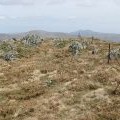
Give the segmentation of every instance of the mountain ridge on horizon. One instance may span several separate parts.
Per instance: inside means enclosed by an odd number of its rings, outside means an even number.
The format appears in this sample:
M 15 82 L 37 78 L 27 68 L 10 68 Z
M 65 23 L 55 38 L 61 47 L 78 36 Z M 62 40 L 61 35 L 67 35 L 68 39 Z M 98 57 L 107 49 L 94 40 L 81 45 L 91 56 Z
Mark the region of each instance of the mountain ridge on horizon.
M 120 42 L 120 34 L 114 33 L 107 33 L 97 32 L 90 30 L 80 30 L 73 32 L 68 33 L 64 32 L 51 32 L 43 30 L 32 30 L 27 32 L 13 33 L 0 33 L 0 40 L 3 40 L 15 38 L 19 38 L 23 37 L 28 34 L 36 34 L 44 38 L 46 37 L 59 38 L 73 37 L 77 37 L 79 34 L 84 37 L 90 37 L 94 36 L 94 37 L 102 39 L 107 40 L 113 41 Z

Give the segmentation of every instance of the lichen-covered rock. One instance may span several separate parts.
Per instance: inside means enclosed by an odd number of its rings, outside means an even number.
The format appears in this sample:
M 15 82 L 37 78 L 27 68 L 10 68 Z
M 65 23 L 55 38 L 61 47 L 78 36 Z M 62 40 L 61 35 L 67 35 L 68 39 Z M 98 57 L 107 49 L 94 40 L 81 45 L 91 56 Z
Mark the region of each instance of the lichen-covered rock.
M 41 36 L 35 35 L 28 35 L 24 37 L 20 40 L 25 44 L 31 46 L 35 46 L 39 44 L 44 40 L 39 37 Z
M 76 55 L 77 54 L 82 50 L 87 48 L 87 44 L 84 42 L 81 43 L 77 42 L 73 42 L 69 47 L 69 51 L 73 54 L 71 55 Z
M 120 59 L 120 48 L 116 49 L 111 50 L 110 55 L 108 54 L 109 55 L 111 60 L 114 59 Z
M 8 61 L 12 61 L 17 59 L 17 54 L 14 52 L 8 52 L 3 55 L 4 60 Z
M 88 47 L 88 43 L 87 42 L 83 42 L 81 43 L 83 47 L 83 49 L 86 49 Z
M 97 48 L 93 48 L 92 51 L 92 53 L 93 55 L 98 53 L 98 49 Z

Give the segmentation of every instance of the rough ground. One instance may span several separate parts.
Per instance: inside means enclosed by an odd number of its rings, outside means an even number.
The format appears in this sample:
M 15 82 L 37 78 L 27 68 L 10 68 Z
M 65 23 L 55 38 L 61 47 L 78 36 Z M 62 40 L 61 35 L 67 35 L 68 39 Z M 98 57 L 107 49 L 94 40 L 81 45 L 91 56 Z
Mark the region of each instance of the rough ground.
M 80 54 L 73 57 L 68 51 L 69 42 L 65 42 L 65 46 L 61 47 L 55 46 L 54 41 L 46 41 L 36 48 L 34 48 L 32 55 L 26 58 L 24 57 L 15 61 L 7 62 L 1 59 L 0 60 L 0 120 L 120 120 L 120 87 L 114 94 L 113 92 L 116 87 L 118 83 L 116 81 L 120 81 L 120 66 L 116 60 L 112 60 L 109 65 L 107 63 L 106 54 L 108 50 L 108 42 L 96 41 L 92 44 L 90 44 L 90 48 L 94 45 L 99 49 L 98 53 L 94 55 L 91 54 L 91 48 L 82 51 Z M 112 48 L 119 46 L 120 44 L 112 43 Z

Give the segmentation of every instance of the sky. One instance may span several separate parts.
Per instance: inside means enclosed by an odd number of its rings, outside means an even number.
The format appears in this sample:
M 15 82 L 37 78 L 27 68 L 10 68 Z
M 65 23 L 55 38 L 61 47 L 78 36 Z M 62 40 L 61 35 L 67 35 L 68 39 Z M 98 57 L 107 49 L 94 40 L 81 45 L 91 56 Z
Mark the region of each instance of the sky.
M 54 32 L 71 32 L 79 30 L 90 30 L 107 33 L 120 33 L 120 0 L 0 0 L 0 33 L 12 33 L 23 32 L 33 30 L 44 30 Z

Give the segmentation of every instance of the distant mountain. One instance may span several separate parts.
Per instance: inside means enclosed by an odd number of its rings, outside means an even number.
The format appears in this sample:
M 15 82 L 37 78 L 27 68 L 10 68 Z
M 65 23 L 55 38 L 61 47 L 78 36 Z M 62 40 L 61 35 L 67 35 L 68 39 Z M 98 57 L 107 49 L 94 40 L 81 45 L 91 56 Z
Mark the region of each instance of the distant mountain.
M 81 36 L 90 37 L 95 36 L 93 37 L 99 38 L 104 40 L 108 40 L 113 41 L 120 42 L 120 34 L 108 33 L 104 33 L 96 32 L 89 30 L 80 30 L 75 32 L 69 33 L 72 35 L 79 35 L 80 33 Z
M 71 37 L 75 36 L 68 33 L 58 32 L 49 32 L 41 30 L 33 30 L 35 31 L 30 31 L 26 33 L 29 34 L 36 34 L 41 36 L 42 37 L 50 37 L 57 38 L 55 37 L 59 38 L 62 37 L 60 38 Z
M 0 40 L 8 39 L 12 37 L 11 36 L 10 34 L 4 34 L 0 33 Z
M 33 31 L 25 32 L 21 33 L 9 34 L 0 34 L 0 40 L 4 40 L 14 38 L 20 38 L 25 36 L 29 34 L 35 34 L 41 36 L 43 38 L 49 37 L 50 38 L 64 38 L 71 37 L 75 37 L 75 35 L 72 35 L 68 33 L 56 32 L 49 32 L 41 30 L 35 30 Z
M 43 38 L 49 37 L 50 39 L 50 37 L 53 38 L 64 38 L 77 37 L 79 34 L 84 37 L 90 37 L 95 36 L 93 37 L 99 38 L 104 40 L 108 40 L 113 41 L 120 42 L 120 34 L 106 33 L 95 32 L 90 30 L 79 30 L 75 32 L 68 33 L 56 32 L 49 32 L 41 30 L 35 30 L 26 32 L 21 33 L 7 34 L 0 34 L 0 41 L 2 40 L 6 40 L 14 38 L 21 38 L 29 34 L 36 34 L 42 37 Z

